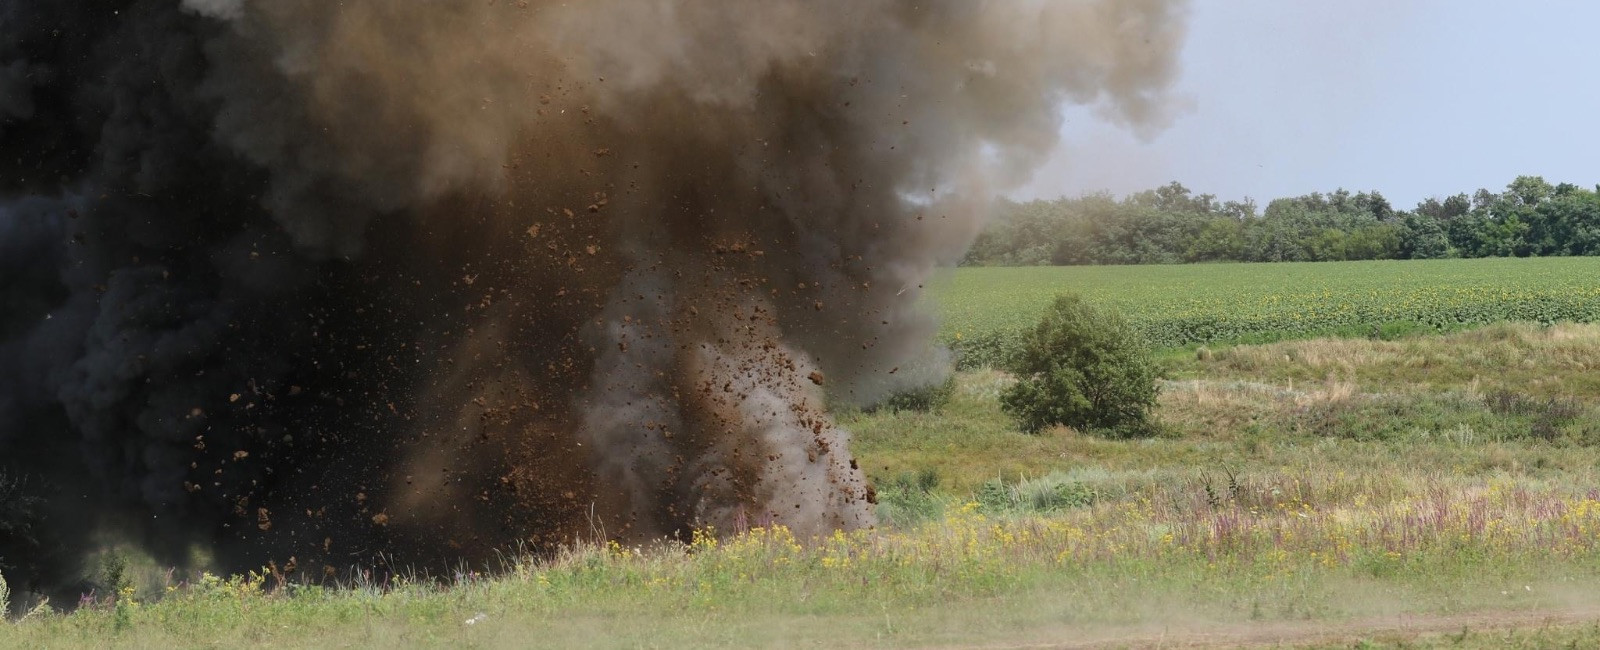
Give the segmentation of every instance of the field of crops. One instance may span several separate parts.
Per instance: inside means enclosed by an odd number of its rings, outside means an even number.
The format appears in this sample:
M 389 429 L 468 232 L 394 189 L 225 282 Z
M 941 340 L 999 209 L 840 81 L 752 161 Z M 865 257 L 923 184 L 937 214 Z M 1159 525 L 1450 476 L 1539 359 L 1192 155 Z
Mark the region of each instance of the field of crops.
M 1193 343 L 1263 341 L 1331 334 L 1364 335 L 1422 328 L 1446 330 L 1504 321 L 1585 322 L 1600 320 L 1600 258 L 1544 258 L 1203 265 L 991 268 L 963 268 L 945 274 L 931 292 L 943 319 L 942 339 L 959 347 L 1031 326 L 1056 293 L 1077 292 L 1094 302 L 1117 306 L 1157 347 L 1175 347 Z

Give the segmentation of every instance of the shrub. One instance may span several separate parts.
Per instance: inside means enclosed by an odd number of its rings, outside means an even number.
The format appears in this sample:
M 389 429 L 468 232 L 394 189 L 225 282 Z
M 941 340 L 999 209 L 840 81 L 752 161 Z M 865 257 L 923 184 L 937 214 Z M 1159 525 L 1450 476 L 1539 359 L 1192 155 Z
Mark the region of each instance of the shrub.
M 1035 432 L 1052 425 L 1067 425 L 1084 431 L 1123 436 L 1149 435 L 1152 431 L 1149 415 L 1157 397 L 1156 365 L 1146 345 L 1133 328 L 1115 311 L 1093 307 L 1074 294 L 1059 296 L 1035 329 L 1026 335 L 1011 367 L 1019 382 L 1001 394 L 1002 409 L 1015 418 L 1024 431 Z
M 955 378 L 953 374 L 938 382 L 893 393 L 868 410 L 868 412 L 882 411 L 891 412 L 911 411 L 928 413 L 937 411 L 948 404 L 955 391 Z
M 1562 437 L 1564 428 L 1584 415 L 1584 408 L 1581 402 L 1569 397 L 1557 397 L 1538 399 L 1508 390 L 1498 390 L 1485 396 L 1484 401 L 1489 410 L 1497 415 L 1528 417 L 1531 421 L 1529 433 L 1532 437 L 1547 441 L 1554 441 Z
M 97 582 L 109 598 L 119 600 L 124 591 L 132 588 L 133 584 L 128 572 L 128 561 L 126 556 L 120 549 L 112 548 L 103 553 L 100 559 L 100 568 Z
M 1026 480 L 1015 486 L 1019 504 L 1034 512 L 1046 513 L 1066 509 L 1090 506 L 1098 500 L 1098 495 L 1093 488 L 1082 483 L 1064 480 L 1054 475 L 1050 475 L 1040 479 Z

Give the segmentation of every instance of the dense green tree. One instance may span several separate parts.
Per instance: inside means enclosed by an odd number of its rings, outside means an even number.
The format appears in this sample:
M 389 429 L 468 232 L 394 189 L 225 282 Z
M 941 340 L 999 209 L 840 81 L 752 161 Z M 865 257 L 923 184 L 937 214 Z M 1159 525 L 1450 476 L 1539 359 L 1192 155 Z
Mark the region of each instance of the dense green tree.
M 1146 344 L 1119 313 L 1090 305 L 1077 295 L 1060 295 L 1034 330 L 1024 337 L 1022 351 L 1010 364 L 1018 381 L 1001 395 L 1002 408 L 1016 419 L 1023 430 L 1033 432 L 1054 425 L 1067 425 L 1081 430 L 1121 436 L 1143 435 L 1150 431 L 1148 418 L 1157 398 L 1157 367 Z
M 1555 191 L 1553 187 L 1541 177 L 1533 176 L 1520 176 L 1507 186 L 1507 191 L 1501 195 L 1501 200 L 1518 207 L 1529 206 L 1535 206 L 1552 197 Z
M 1188 262 L 1211 262 L 1241 260 L 1245 257 L 1244 221 L 1232 216 L 1221 216 L 1207 220 L 1196 235 L 1191 240 L 1184 253 L 1184 260 Z
M 1414 212 L 1422 216 L 1441 222 L 1447 222 L 1465 215 L 1471 211 L 1472 207 L 1471 201 L 1466 194 L 1457 194 L 1442 200 L 1431 197 L 1419 203 Z
M 1373 224 L 1354 231 L 1347 244 L 1348 260 L 1361 260 L 1394 259 L 1399 258 L 1402 243 L 1399 229 L 1391 224 Z
M 1427 259 L 1447 257 L 1450 252 L 1450 241 L 1439 220 L 1417 213 L 1407 213 L 1401 221 L 1399 256 L 1406 259 Z
M 1119 199 L 1105 192 L 1049 201 L 999 202 L 996 219 L 980 235 L 963 262 L 975 265 L 1072 265 L 1244 261 L 1248 262 L 1313 261 L 1505 256 L 1600 255 L 1600 190 L 1565 183 L 1554 185 L 1537 176 L 1520 176 L 1499 193 L 1484 189 L 1421 201 L 1412 211 L 1397 211 L 1381 193 L 1339 190 L 1275 199 L 1259 212 L 1253 200 L 1223 202 L 1174 182 Z

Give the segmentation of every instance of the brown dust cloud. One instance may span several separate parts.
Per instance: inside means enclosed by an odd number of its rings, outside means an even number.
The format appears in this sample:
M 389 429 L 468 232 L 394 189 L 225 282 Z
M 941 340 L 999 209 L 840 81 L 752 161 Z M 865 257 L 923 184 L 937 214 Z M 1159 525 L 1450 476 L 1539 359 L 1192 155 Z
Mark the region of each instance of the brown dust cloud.
M 198 547 L 225 570 L 289 562 L 304 573 L 375 561 L 434 568 L 598 535 L 635 542 L 777 522 L 806 535 L 874 525 L 873 491 L 828 407 L 863 406 L 947 372 L 920 295 L 935 267 L 960 259 L 994 194 L 1021 183 L 1057 144 L 1063 106 L 1082 105 L 1135 130 L 1158 129 L 1173 117 L 1172 90 L 1187 8 L 1181 0 L 343 0 L 18 0 L 0 5 L 0 467 L 39 523 L 25 534 L 0 530 L 0 565 L 13 584 L 44 591 L 69 587 L 94 542 L 113 534 L 181 567 Z

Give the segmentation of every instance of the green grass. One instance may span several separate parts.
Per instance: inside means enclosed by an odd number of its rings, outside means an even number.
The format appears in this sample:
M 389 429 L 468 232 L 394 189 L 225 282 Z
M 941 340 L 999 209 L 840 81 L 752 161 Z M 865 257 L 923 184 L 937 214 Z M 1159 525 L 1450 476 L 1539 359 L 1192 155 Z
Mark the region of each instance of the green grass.
M 1332 378 L 1357 384 L 1361 390 L 1411 393 L 1456 391 L 1483 394 L 1505 391 L 1517 391 L 1544 398 L 1567 396 L 1600 396 L 1600 340 L 1600 327 L 1593 325 L 1563 325 L 1501 324 L 1441 337 L 1411 337 L 1393 341 L 1334 339 L 1283 342 L 1269 345 L 1231 347 L 1205 351 L 1171 351 L 1163 356 L 1173 379 L 1198 378 L 1273 383 L 1320 383 Z
M 371 647 L 908 646 L 1106 642 L 1111 647 L 1150 645 L 1166 639 L 1340 647 L 1588 647 L 1600 642 L 1591 613 L 1540 624 L 1544 613 L 1600 612 L 1600 608 L 1600 325 L 1503 324 L 1440 336 L 1306 340 L 1164 351 L 1162 393 L 1156 413 L 1165 434 L 1143 440 L 1108 440 L 1061 428 L 1025 435 L 999 410 L 997 397 L 1012 378 L 993 369 L 958 373 L 948 402 L 931 413 L 906 408 L 841 414 L 863 468 L 879 488 L 884 527 L 822 540 L 795 540 L 771 530 L 637 549 L 587 543 L 554 558 L 509 557 L 501 569 L 444 582 L 349 577 L 337 586 L 293 586 L 267 574 L 232 579 L 129 570 L 134 585 L 72 613 L 40 611 L 17 625 L 0 624 L 0 647 Z M 1434 620 L 1420 631 L 1388 628 L 1394 620 Z M 1181 267 L 1201 274 L 1228 267 Z
M 1452 335 L 1395 341 L 1325 340 L 1218 348 L 1208 355 L 1167 356 L 1169 380 L 1157 412 L 1169 435 L 1148 440 L 1106 440 L 1059 428 L 1032 436 L 1018 432 L 997 408 L 996 397 L 1009 378 L 993 370 L 958 374 L 950 401 L 937 413 L 889 410 L 845 415 L 863 466 L 882 489 L 887 528 L 805 543 L 768 530 L 681 547 L 581 546 L 552 559 L 513 558 L 503 570 L 444 584 L 420 580 L 348 580 L 341 586 L 281 586 L 269 575 L 229 579 L 179 575 L 158 584 L 145 574 L 121 594 L 70 614 L 41 613 L 18 625 L 0 626 L 0 647 L 443 646 L 450 647 L 844 645 L 900 646 L 1136 639 L 1148 628 L 1223 635 L 1292 626 L 1297 639 L 1361 639 L 1378 648 L 1593 641 L 1589 626 L 1491 630 L 1498 615 L 1594 606 L 1600 569 L 1600 450 L 1579 434 L 1589 410 L 1558 437 L 1534 435 L 1538 407 L 1559 396 L 1590 410 L 1600 395 L 1587 378 L 1600 327 L 1507 325 Z M 1365 622 L 1398 616 L 1476 616 L 1465 634 L 1361 633 Z M 1498 395 L 1530 383 L 1520 372 L 1546 373 L 1521 403 Z
M 1400 613 L 1433 615 L 1556 609 L 1582 599 L 1600 575 L 1600 503 L 1583 495 L 1492 486 L 1418 494 L 1384 508 L 1299 504 L 1283 507 L 1241 502 L 1175 507 L 1149 499 L 1123 498 L 1076 508 L 1047 517 L 985 515 L 971 503 L 955 509 L 947 518 L 910 529 L 855 533 L 802 544 L 778 530 L 758 530 L 719 541 L 703 538 L 688 549 L 586 546 L 549 560 L 518 562 L 493 578 L 468 577 L 448 587 L 403 580 L 348 585 L 342 588 L 288 587 L 267 591 L 271 578 L 199 579 L 147 604 L 130 597 L 64 615 L 46 614 L 0 630 L 0 645 L 22 647 L 450 646 L 471 647 L 846 645 L 906 646 L 1115 638 L 1149 625 L 1200 629 L 1271 622 L 1360 621 Z
M 841 422 L 855 433 L 854 447 L 870 477 L 881 484 L 931 471 L 942 491 L 965 496 L 996 477 L 1014 482 L 1064 471 L 1097 476 L 1119 483 L 1240 471 L 1306 471 L 1335 466 L 1355 480 L 1387 482 L 1427 469 L 1480 482 L 1511 470 L 1528 479 L 1562 478 L 1600 484 L 1600 382 L 1600 325 L 1501 325 L 1443 336 L 1384 341 L 1326 339 L 1219 348 L 1206 356 L 1169 354 L 1157 417 L 1168 434 L 1149 440 L 1113 441 L 1058 428 L 1037 436 L 1021 433 L 999 408 L 996 397 L 1009 380 L 1004 373 L 988 370 L 961 372 L 950 403 L 936 413 L 904 412 L 846 415 Z
M 1095 303 L 1115 305 L 1159 348 L 1214 342 L 1262 342 L 1325 335 L 1379 336 L 1385 338 L 1417 330 L 1447 331 L 1504 321 L 1552 322 L 1600 320 L 1600 258 L 1499 259 L 1131 266 L 986 268 L 963 268 L 946 273 L 930 292 L 944 318 L 941 338 L 956 345 L 1032 327 L 1056 293 L 1076 291 Z

